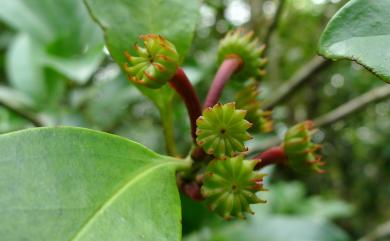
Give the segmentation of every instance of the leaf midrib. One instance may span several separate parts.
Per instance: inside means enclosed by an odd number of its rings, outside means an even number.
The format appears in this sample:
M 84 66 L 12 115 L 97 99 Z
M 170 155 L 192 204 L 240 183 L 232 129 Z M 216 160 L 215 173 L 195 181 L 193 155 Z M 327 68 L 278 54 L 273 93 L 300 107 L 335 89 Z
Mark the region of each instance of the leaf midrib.
M 120 188 L 107 200 L 95 211 L 91 217 L 86 220 L 86 222 L 82 225 L 80 229 L 69 241 L 78 241 L 93 223 L 96 217 L 97 217 L 107 209 L 118 197 L 139 180 L 153 172 L 155 170 L 160 168 L 160 167 L 172 165 L 177 165 L 177 163 L 170 161 L 172 162 L 164 162 L 160 164 L 154 166 L 148 165 L 140 171 L 134 176 L 133 176 Z

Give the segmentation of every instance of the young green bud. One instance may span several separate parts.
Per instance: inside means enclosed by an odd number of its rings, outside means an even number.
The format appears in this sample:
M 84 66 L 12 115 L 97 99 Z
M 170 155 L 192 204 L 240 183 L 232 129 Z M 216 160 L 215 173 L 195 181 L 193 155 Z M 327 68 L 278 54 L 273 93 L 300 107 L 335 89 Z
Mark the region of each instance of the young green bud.
M 236 94 L 235 99 L 236 104 L 237 108 L 243 109 L 248 111 L 246 117 L 246 119 L 254 125 L 248 130 L 251 132 L 260 132 L 267 133 L 272 131 L 273 129 L 272 115 L 272 111 L 265 111 L 261 109 L 261 103 L 258 97 L 259 93 L 258 86 L 258 82 L 251 80 L 245 87 Z
M 313 124 L 311 121 L 305 121 L 294 126 L 289 129 L 286 134 L 284 140 L 283 146 L 286 156 L 287 154 L 289 164 L 295 169 L 299 171 L 306 171 L 313 170 L 320 173 L 325 172 L 320 168 L 325 164 L 321 160 L 321 156 L 317 153 L 321 146 L 312 142 L 311 139 Z
M 197 136 L 196 140 L 198 145 L 202 147 L 205 152 L 216 157 L 223 158 L 227 156 L 230 157 L 242 152 L 247 151 L 244 142 L 252 138 L 250 134 L 246 131 L 253 125 L 245 119 L 246 111 L 236 109 L 234 103 L 230 103 L 222 105 L 218 103 L 211 108 L 206 108 L 196 122 L 197 126 L 196 134 Z
M 250 204 L 265 203 L 265 201 L 260 199 L 256 194 L 259 191 L 264 191 L 263 182 L 263 178 L 265 175 L 254 171 L 254 168 L 261 160 L 244 160 L 244 155 L 237 155 L 239 156 L 225 159 L 227 160 L 216 159 L 210 162 L 204 175 L 204 183 L 201 190 L 203 195 L 206 199 L 208 206 L 211 210 L 216 212 L 224 218 L 228 220 L 234 217 L 245 219 L 244 212 L 254 214 L 250 207 Z
M 129 63 L 125 63 L 124 68 L 128 75 L 129 79 L 135 83 L 151 88 L 159 88 L 168 82 L 175 74 L 179 64 L 179 56 L 174 45 L 160 35 L 150 34 L 140 36 L 144 44 L 144 48 L 137 45 L 134 46 L 136 53 L 137 51 L 138 56 L 132 56 L 127 52 L 124 53 Z
M 219 46 L 218 55 L 218 59 L 221 64 L 226 58 L 233 57 L 238 57 L 244 62 L 240 69 L 237 73 L 237 78 L 244 80 L 251 78 L 257 78 L 263 76 L 265 73 L 264 67 L 267 61 L 267 60 L 262 57 L 265 47 L 264 45 L 260 45 L 258 39 L 253 37 L 254 33 L 250 32 L 246 33 L 240 29 L 236 29 L 238 30 L 228 32 L 224 39 L 222 39 Z

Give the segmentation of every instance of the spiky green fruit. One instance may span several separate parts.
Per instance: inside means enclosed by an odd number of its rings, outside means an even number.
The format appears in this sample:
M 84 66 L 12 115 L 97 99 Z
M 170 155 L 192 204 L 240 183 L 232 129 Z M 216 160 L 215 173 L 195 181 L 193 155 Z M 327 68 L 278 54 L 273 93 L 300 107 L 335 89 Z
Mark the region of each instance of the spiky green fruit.
M 294 126 L 289 129 L 286 133 L 283 144 L 284 151 L 288 158 L 289 164 L 295 169 L 299 171 L 306 171 L 313 170 L 320 173 L 324 172 L 321 168 L 325 163 L 321 161 L 321 157 L 318 153 L 322 145 L 314 144 L 311 140 L 313 125 L 312 121 L 305 121 Z
M 125 63 L 124 68 L 128 75 L 129 79 L 135 83 L 151 88 L 159 88 L 165 84 L 173 77 L 176 72 L 179 65 L 179 55 L 176 50 L 175 46 L 163 37 L 155 34 L 149 34 L 140 36 L 144 44 L 144 49 L 138 45 L 134 45 L 135 50 L 139 56 L 132 56 L 127 52 L 124 53 L 129 63 Z
M 219 103 L 212 107 L 206 108 L 196 122 L 197 126 L 196 134 L 197 136 L 196 140 L 198 145 L 202 147 L 206 153 L 221 158 L 233 156 L 241 152 L 246 151 L 245 142 L 253 137 L 246 131 L 253 125 L 245 119 L 247 111 L 241 110 L 235 108 L 235 103 L 228 103 L 223 105 Z
M 261 109 L 261 102 L 258 98 L 259 93 L 258 82 L 251 80 L 245 87 L 236 94 L 235 99 L 236 104 L 237 108 L 243 109 L 248 111 L 246 117 L 246 119 L 254 125 L 248 130 L 251 132 L 260 132 L 267 133 L 272 131 L 273 129 L 272 115 L 272 111 L 265 111 Z
M 218 59 L 221 64 L 226 58 L 233 57 L 238 57 L 244 62 L 240 69 L 236 74 L 237 78 L 244 80 L 251 78 L 257 78 L 263 76 L 265 73 L 264 67 L 267 62 L 266 58 L 261 58 L 266 46 L 260 44 L 257 38 L 254 38 L 254 31 L 246 32 L 241 29 L 236 29 L 238 30 L 228 32 L 225 37 L 225 38 L 221 40 L 218 51 Z
M 209 208 L 217 213 L 227 220 L 236 217 L 241 219 L 245 219 L 245 213 L 249 213 L 254 214 L 250 207 L 251 204 L 261 203 L 265 203 L 265 201 L 260 199 L 256 194 L 259 191 L 264 191 L 263 182 L 263 177 L 266 175 L 254 171 L 254 168 L 260 160 L 244 160 L 244 155 L 237 155 L 239 156 L 225 159 L 227 160 L 215 159 L 209 163 L 204 176 L 204 183 L 201 190 L 203 195 L 206 199 Z

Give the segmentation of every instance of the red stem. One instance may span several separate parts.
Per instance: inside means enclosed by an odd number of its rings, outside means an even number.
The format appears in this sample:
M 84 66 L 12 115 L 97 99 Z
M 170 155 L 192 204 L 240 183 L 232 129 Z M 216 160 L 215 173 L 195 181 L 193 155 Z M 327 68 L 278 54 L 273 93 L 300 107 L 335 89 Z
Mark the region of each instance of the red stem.
M 190 182 L 188 183 L 182 183 L 179 187 L 181 191 L 193 200 L 197 201 L 201 201 L 205 199 L 201 193 L 201 188 L 199 184 L 195 182 Z
M 263 152 L 253 158 L 256 159 L 261 159 L 261 162 L 256 165 L 255 169 L 260 169 L 268 165 L 274 164 L 278 164 L 281 165 L 286 164 L 287 160 L 287 156 L 285 154 L 283 147 L 279 146 L 275 146 L 277 147 L 272 147 Z
M 199 98 L 192 85 L 188 79 L 182 68 L 178 68 L 176 73 L 169 82 L 170 86 L 180 95 L 186 105 L 190 120 L 191 126 L 191 132 L 194 143 L 196 142 L 196 122 L 197 118 L 201 115 L 201 107 Z
M 225 59 L 219 68 L 219 69 L 214 79 L 210 88 L 203 107 L 205 108 L 214 106 L 219 100 L 223 89 L 225 85 L 228 81 L 234 72 L 235 73 L 241 67 L 242 63 L 243 63 L 241 58 L 237 56 L 229 56 L 231 57 Z

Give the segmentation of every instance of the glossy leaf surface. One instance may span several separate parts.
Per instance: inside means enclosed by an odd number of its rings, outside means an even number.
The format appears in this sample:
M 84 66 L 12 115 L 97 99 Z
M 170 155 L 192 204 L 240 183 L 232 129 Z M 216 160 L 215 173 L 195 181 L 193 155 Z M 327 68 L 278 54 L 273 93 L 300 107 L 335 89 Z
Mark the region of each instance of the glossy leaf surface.
M 181 166 L 183 162 L 169 157 L 161 156 L 132 141 L 116 136 L 80 128 L 61 127 L 57 128 L 47 128 L 31 129 L 0 136 L 0 235 L 2 240 L 13 241 L 25 240 L 30 241 L 126 241 L 145 240 L 178 241 L 181 237 L 181 217 L 180 202 L 176 185 L 175 170 Z
M 351 0 L 332 18 L 321 37 L 319 50 L 320 54 L 328 58 L 335 59 L 351 59 L 361 64 L 386 81 L 390 83 L 390 17 L 390 1 L 386 0 Z

